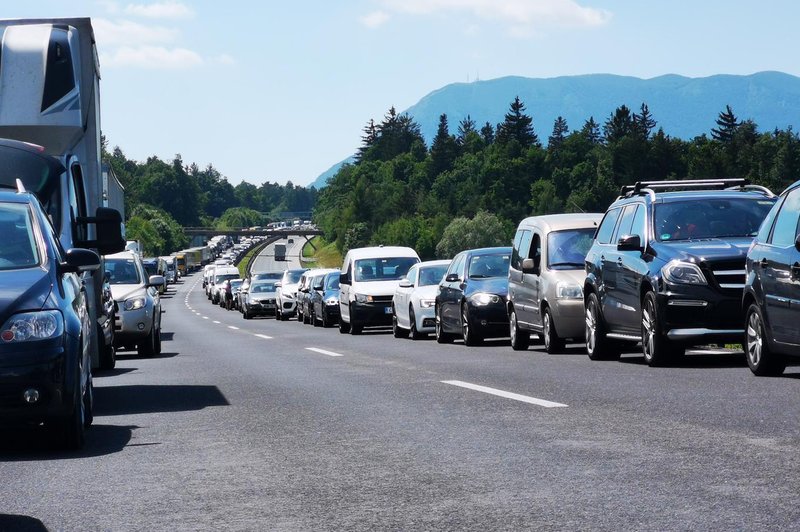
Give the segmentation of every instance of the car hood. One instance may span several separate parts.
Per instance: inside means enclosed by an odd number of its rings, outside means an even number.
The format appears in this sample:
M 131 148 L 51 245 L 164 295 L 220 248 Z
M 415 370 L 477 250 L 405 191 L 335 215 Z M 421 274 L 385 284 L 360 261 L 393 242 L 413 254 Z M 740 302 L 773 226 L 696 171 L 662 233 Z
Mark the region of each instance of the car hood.
M 38 310 L 42 308 L 47 300 L 52 289 L 52 281 L 48 272 L 40 267 L 17 270 L 3 271 L 0 275 L 0 327 L 12 315 L 18 312 L 28 310 Z
M 495 278 L 481 279 L 467 279 L 467 286 L 464 291 L 465 295 L 470 295 L 476 293 L 482 292 L 499 295 L 505 298 L 508 292 L 508 277 L 493 277 Z
M 435 299 L 438 289 L 438 285 L 428 285 L 424 286 L 421 286 L 414 289 L 412 296 L 417 298 L 421 300 L 424 299 L 428 299 L 432 300 Z
M 132 296 L 145 295 L 145 286 L 138 284 L 118 284 L 114 285 L 111 285 L 111 291 L 113 298 L 117 301 L 123 301 Z
M 663 242 L 652 245 L 658 257 L 666 261 L 677 259 L 698 262 L 732 259 L 740 259 L 744 261 L 753 239 L 749 237 L 733 239 L 708 239 L 677 242 Z
M 284 285 L 279 289 L 284 293 L 296 293 L 298 288 L 298 283 L 294 283 L 292 284 L 288 284 Z
M 358 282 L 351 286 L 351 292 L 359 294 L 377 296 L 393 296 L 401 280 L 393 280 L 391 281 L 378 281 Z

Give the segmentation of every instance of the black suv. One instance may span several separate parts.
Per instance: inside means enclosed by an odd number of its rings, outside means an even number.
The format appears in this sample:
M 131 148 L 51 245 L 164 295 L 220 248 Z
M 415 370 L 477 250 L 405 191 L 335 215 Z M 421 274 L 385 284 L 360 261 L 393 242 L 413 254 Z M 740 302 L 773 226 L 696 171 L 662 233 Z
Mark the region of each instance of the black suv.
M 70 448 L 78 448 L 84 443 L 84 430 L 92 421 L 93 394 L 89 345 L 91 328 L 86 305 L 86 292 L 79 276 L 80 272 L 98 270 L 101 261 L 97 254 L 87 249 L 62 250 L 54 229 L 36 197 L 29 193 L 0 190 L 0 330 L 0 425 L 37 424 L 43 423 L 51 427 L 62 444 Z
M 743 331 L 741 301 L 745 280 L 745 259 L 748 248 L 776 198 L 769 190 L 740 180 L 697 180 L 642 182 L 622 188 L 621 195 L 608 209 L 596 232 L 594 242 L 587 255 L 584 294 L 587 352 L 591 359 L 618 358 L 622 345 L 642 342 L 645 361 L 652 366 L 664 364 L 681 355 L 689 345 L 741 342 Z
M 746 329 L 744 344 L 748 363 L 752 372 L 757 375 L 778 375 L 784 372 L 787 362 L 785 355 L 800 355 L 800 253 L 800 180 L 786 189 L 765 220 L 748 253 L 746 264 L 747 279 L 743 301 Z

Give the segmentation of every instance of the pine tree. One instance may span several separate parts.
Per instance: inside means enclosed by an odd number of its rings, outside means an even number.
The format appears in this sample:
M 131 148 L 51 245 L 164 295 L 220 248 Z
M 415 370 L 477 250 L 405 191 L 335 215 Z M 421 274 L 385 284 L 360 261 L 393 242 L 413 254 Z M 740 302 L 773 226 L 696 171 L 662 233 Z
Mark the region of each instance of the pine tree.
M 517 141 L 521 147 L 526 148 L 540 143 L 532 125 L 533 119 L 524 113 L 525 109 L 525 105 L 517 96 L 510 105 L 510 111 L 504 116 L 504 121 L 498 128 L 496 140 L 501 143 L 506 143 L 513 139 Z
M 548 149 L 555 150 L 560 147 L 569 131 L 568 125 L 566 121 L 562 116 L 558 116 L 554 123 L 552 135 L 548 139 Z
M 443 172 L 451 169 L 455 160 L 458 155 L 458 146 L 455 137 L 449 133 L 448 123 L 446 114 L 442 114 L 440 117 L 437 133 L 433 140 L 430 151 L 431 159 L 431 163 L 429 168 L 431 176 L 436 176 Z
M 604 125 L 603 130 L 604 136 L 607 143 L 613 143 L 633 133 L 633 119 L 630 110 L 627 106 L 623 105 L 615 110 L 610 116 Z
M 476 127 L 476 123 L 471 118 L 468 114 L 467 117 L 460 121 L 456 138 L 457 142 L 460 146 L 463 146 L 467 138 L 470 133 L 477 132 Z
M 633 128 L 635 133 L 642 138 L 646 139 L 650 137 L 650 134 L 657 124 L 649 110 L 648 106 L 644 103 L 642 103 L 640 109 L 640 113 L 633 115 Z
M 493 143 L 495 139 L 495 129 L 490 122 L 487 121 L 481 129 L 480 134 L 485 144 L 489 145 Z
M 731 108 L 730 105 L 726 105 L 726 109 L 724 112 L 720 112 L 716 122 L 718 128 L 712 128 L 711 132 L 713 139 L 726 143 L 731 141 L 736 131 L 739 127 L 741 125 Z
M 601 144 L 602 138 L 599 125 L 592 116 L 585 122 L 581 130 L 581 134 L 592 144 L 597 145 Z
M 362 131 L 365 134 L 361 136 L 362 144 L 358 149 L 356 156 L 356 161 L 358 162 L 362 160 L 369 149 L 374 145 L 378 138 L 378 129 L 372 118 Z

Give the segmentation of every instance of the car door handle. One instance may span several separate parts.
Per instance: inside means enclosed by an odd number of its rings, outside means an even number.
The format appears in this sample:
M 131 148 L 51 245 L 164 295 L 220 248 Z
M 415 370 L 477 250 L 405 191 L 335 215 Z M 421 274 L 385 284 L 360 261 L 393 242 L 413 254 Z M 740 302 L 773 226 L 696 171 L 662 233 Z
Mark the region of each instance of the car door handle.
M 617 263 L 621 265 L 623 261 L 622 257 L 621 256 L 617 258 Z

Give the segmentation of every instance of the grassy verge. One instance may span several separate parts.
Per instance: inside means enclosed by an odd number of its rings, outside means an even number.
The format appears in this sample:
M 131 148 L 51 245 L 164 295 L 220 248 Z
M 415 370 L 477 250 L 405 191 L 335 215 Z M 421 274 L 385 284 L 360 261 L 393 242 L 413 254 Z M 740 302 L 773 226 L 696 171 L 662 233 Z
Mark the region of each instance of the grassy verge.
M 313 237 L 312 241 L 316 249 L 307 243 L 304 247 L 302 253 L 304 260 L 304 266 L 311 267 L 334 268 L 340 268 L 342 264 L 343 258 L 333 243 L 329 243 L 320 237 Z
M 238 264 L 237 267 L 240 274 L 240 278 L 244 279 L 246 277 L 249 264 L 252 260 L 262 248 L 262 246 L 257 246 L 247 253 Z

